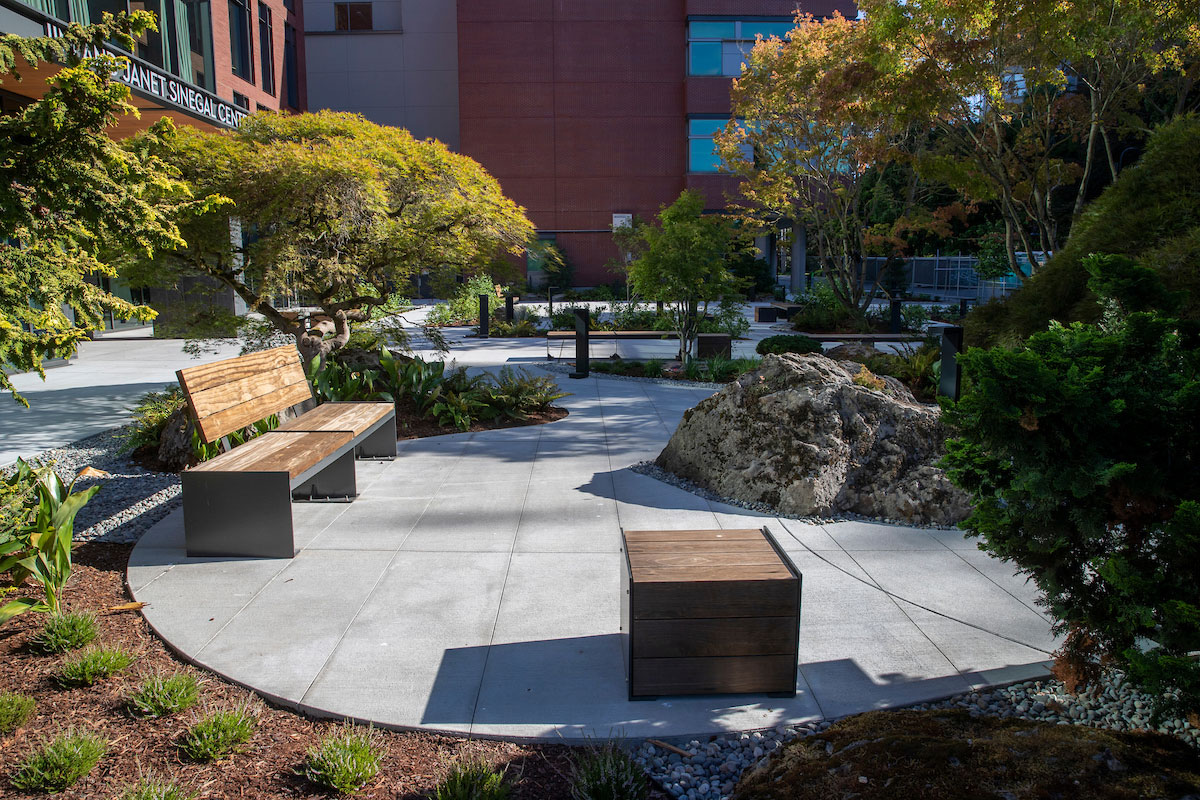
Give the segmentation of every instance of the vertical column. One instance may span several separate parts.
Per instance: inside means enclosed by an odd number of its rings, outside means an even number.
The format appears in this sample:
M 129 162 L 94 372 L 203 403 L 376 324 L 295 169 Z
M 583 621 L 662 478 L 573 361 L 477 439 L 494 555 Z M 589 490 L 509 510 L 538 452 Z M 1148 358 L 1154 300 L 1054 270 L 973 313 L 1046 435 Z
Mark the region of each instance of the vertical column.
M 589 326 L 589 309 L 585 308 L 575 308 L 576 344 L 576 370 L 568 375 L 572 378 L 587 378 L 590 373 Z
M 896 297 L 890 300 L 890 322 L 889 329 L 891 333 L 900 333 L 902 324 L 902 301 Z
M 790 290 L 793 295 L 804 294 L 807 288 L 806 271 L 807 243 L 806 228 L 796 222 L 793 226 L 793 238 L 791 246 L 791 265 Z
M 505 294 L 505 321 L 511 324 L 514 320 L 514 299 L 512 294 Z
M 489 338 L 490 309 L 489 296 L 485 294 L 478 295 L 479 303 L 479 328 L 478 337 L 484 339 Z
M 960 326 L 947 326 L 942 329 L 941 358 L 941 370 L 939 388 L 939 394 L 957 402 L 960 396 L 961 368 L 956 357 L 963 351 L 964 329 Z

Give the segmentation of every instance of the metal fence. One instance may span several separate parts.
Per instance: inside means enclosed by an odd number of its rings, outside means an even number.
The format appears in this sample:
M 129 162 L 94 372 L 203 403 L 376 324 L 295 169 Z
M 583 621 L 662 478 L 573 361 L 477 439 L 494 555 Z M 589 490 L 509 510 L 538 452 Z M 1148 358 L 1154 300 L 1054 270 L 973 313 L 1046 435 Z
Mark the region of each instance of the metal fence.
M 902 267 L 906 276 L 906 290 L 911 295 L 926 295 L 933 299 L 946 301 L 966 298 L 982 302 L 997 298 L 1003 298 L 1019 287 L 1019 281 L 1014 275 L 998 280 L 984 280 L 979 278 L 975 270 L 979 260 L 974 256 L 950 256 L 916 257 L 907 259 Z M 865 280 L 869 283 L 877 282 L 886 262 L 883 257 L 868 257 L 865 261 Z

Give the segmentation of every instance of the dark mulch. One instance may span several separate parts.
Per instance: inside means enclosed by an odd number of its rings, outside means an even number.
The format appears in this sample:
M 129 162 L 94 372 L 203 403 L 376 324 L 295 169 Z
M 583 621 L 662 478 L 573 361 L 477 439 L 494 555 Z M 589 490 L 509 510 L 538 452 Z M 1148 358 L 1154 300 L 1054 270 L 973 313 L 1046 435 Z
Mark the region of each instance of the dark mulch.
M 397 406 L 397 438 L 401 440 L 458 433 L 464 432 L 458 428 L 441 426 L 434 420 L 424 416 L 402 404 Z M 468 430 L 472 432 L 536 425 L 561 420 L 568 415 L 567 409 L 552 406 L 544 411 L 531 413 L 524 419 L 516 419 L 509 417 L 503 417 L 487 421 L 475 421 Z
M 26 644 L 42 623 L 41 615 L 25 614 L 0 628 L 0 690 L 26 693 L 37 698 L 37 710 L 25 727 L 0 740 L 0 799 L 27 796 L 11 787 L 7 777 L 42 738 L 50 738 L 72 726 L 98 732 L 108 741 L 108 752 L 95 770 L 59 797 L 111 799 L 146 772 L 177 783 L 205 800 L 240 798 L 318 798 L 331 796 L 296 775 L 306 751 L 337 723 L 313 720 L 266 704 L 252 694 L 175 658 L 136 610 L 110 610 L 131 600 L 123 581 L 130 545 L 88 544 L 76 549 L 76 568 L 64 595 L 67 609 L 98 612 L 102 644 L 120 646 L 137 655 L 136 663 L 123 674 L 89 688 L 59 689 L 51 679 L 66 656 L 34 654 Z M 560 745 L 526 745 L 411 732 L 383 732 L 387 752 L 380 775 L 358 796 L 366 798 L 418 798 L 427 796 L 444 776 L 451 762 L 463 757 L 482 757 L 498 768 L 505 768 L 518 800 L 545 800 L 569 797 L 570 748 Z M 227 708 L 246 702 L 259 712 L 258 728 L 246 751 L 216 764 L 191 763 L 178 749 L 176 741 L 202 710 Z M 124 699 L 139 683 L 142 676 L 155 673 L 189 672 L 202 681 L 200 706 L 175 716 L 161 719 L 135 719 L 125 712 Z

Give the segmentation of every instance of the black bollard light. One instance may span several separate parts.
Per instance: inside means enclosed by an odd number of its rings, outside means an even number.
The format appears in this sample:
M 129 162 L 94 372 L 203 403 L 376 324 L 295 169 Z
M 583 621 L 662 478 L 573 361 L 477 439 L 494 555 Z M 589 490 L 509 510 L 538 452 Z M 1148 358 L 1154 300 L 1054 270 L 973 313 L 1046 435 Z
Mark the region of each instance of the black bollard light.
M 902 324 L 902 300 L 895 298 L 890 301 L 890 325 L 889 329 L 891 333 L 900 333 Z
M 959 302 L 959 317 L 964 319 L 967 314 L 969 309 L 969 298 L 961 298 Z
M 510 294 L 505 294 L 505 314 L 506 322 L 511 324 L 514 320 L 514 297 Z
M 489 338 L 490 307 L 489 296 L 485 294 L 478 295 L 479 303 L 479 326 L 478 337 L 484 339 Z
M 664 312 L 664 302 L 660 300 L 656 302 L 656 313 L 658 316 L 662 316 Z
M 960 326 L 944 326 L 942 330 L 941 355 L 941 372 L 939 386 L 939 394 L 947 397 L 956 402 L 960 399 L 961 367 L 958 363 L 957 356 L 963 351 L 964 329 Z
M 553 316 L 553 291 L 554 287 L 547 286 L 548 312 L 547 311 L 548 316 Z
M 585 308 L 575 308 L 576 343 L 576 360 L 575 371 L 569 374 L 570 378 L 582 379 L 588 377 L 590 373 L 589 334 L 589 310 Z

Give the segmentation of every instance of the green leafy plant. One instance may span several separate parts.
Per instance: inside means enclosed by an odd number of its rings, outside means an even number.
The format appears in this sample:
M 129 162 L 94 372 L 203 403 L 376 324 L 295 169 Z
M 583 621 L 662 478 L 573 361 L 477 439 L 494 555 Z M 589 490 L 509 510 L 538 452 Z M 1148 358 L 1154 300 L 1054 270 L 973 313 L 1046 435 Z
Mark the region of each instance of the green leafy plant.
M 578 750 L 572 761 L 571 779 L 571 800 L 643 800 L 649 795 L 650 785 L 645 773 L 618 744 L 609 743 L 601 745 L 592 744 Z
M 446 778 L 434 791 L 433 800 L 506 800 L 510 795 L 512 789 L 504 781 L 504 773 L 493 769 L 481 758 L 460 761 L 452 765 Z
M 430 412 L 439 425 L 456 427 L 461 431 L 467 431 L 483 409 L 487 408 L 488 404 L 475 392 L 458 392 L 451 390 L 446 390 L 441 393 L 438 400 L 431 405 Z
M 331 733 L 323 738 L 319 745 L 309 748 L 301 774 L 314 783 L 342 794 L 349 794 L 359 791 L 377 775 L 386 749 L 384 744 L 372 728 L 363 729 L 347 724 L 341 730 Z
M 251 738 L 257 725 L 257 719 L 246 706 L 240 706 L 231 710 L 212 712 L 190 727 L 180 741 L 180 747 L 184 754 L 196 761 L 210 761 L 222 758 L 238 750 Z
M 739 300 L 724 298 L 720 302 L 718 309 L 711 322 L 701 322 L 700 331 L 707 333 L 726 333 L 733 339 L 743 339 L 750 330 L 750 323 L 744 313 L 745 304 Z
M 496 321 L 492 323 L 492 335 L 496 336 L 511 337 L 532 337 L 537 336 L 541 333 L 537 328 L 534 322 L 524 318 L 524 320 L 515 320 L 511 323 L 500 321 Z
M 119 648 L 94 647 L 64 661 L 54 681 L 64 688 L 90 686 L 128 667 L 134 661 L 133 656 Z
M 129 696 L 126 703 L 131 713 L 143 717 L 163 717 L 192 707 L 198 702 L 199 692 L 198 681 L 188 673 L 175 673 L 169 676 L 151 675 Z
M 793 301 L 801 305 L 801 308 L 790 316 L 789 320 L 795 330 L 809 332 L 827 332 L 861 327 L 861 320 L 855 317 L 838 298 L 832 287 L 824 280 L 814 281 L 808 293 L 794 297 Z
M 151 776 L 144 776 L 135 784 L 124 790 L 117 800 L 192 800 L 198 795 L 186 791 L 171 783 L 159 780 Z
M 94 733 L 72 729 L 48 741 L 43 740 L 42 745 L 21 762 L 9 778 L 13 786 L 21 790 L 51 793 L 60 792 L 72 786 L 92 770 L 107 751 L 107 743 Z
M 23 522 L 0 543 L 0 573 L 8 571 L 15 586 L 30 577 L 42 586 L 44 599 L 23 598 L 12 600 L 0 607 L 0 623 L 27 611 L 37 611 L 60 615 L 62 591 L 71 574 L 74 519 L 79 511 L 99 490 L 99 485 L 74 493 L 75 480 L 67 486 L 52 468 L 45 467 L 33 468 L 22 459 L 18 459 L 13 481 L 32 485 L 38 501 L 31 521 Z M 87 467 L 76 477 L 105 474 Z
M 761 355 L 791 353 L 821 353 L 823 349 L 822 344 L 818 341 L 807 336 L 783 334 L 766 337 L 756 345 L 756 352 Z
M 445 303 L 438 304 L 431 309 L 427 317 L 429 323 L 437 325 L 477 325 L 479 321 L 479 295 L 488 296 L 488 307 L 489 317 L 503 302 L 497 294 L 494 281 L 488 273 L 473 275 L 457 290 L 452 299 Z
M 229 441 L 230 447 L 235 447 L 274 429 L 278 427 L 280 423 L 278 415 L 273 414 L 268 417 L 240 430 L 230 432 L 225 438 Z M 208 443 L 202 440 L 197 429 L 193 427 L 191 441 L 192 451 L 198 461 L 203 462 L 214 458 L 221 453 L 221 445 L 219 441 Z
M 123 434 L 124 443 L 121 450 L 126 453 L 136 452 L 144 448 L 157 448 L 164 428 L 169 418 L 175 413 L 186 406 L 186 397 L 181 388 L 176 384 L 166 386 L 163 391 L 149 392 L 141 396 L 132 410 L 133 420 Z
M 91 643 L 96 637 L 98 632 L 95 614 L 73 612 L 64 614 L 51 614 L 46 617 L 42 629 L 31 638 L 30 645 L 36 650 L 43 653 L 60 653 L 79 648 Z
M 923 305 L 908 303 L 901 306 L 901 328 L 905 331 L 914 331 L 918 332 L 923 331 L 929 320 L 929 313 Z
M 1055 325 L 1016 348 L 971 349 L 959 357 L 967 390 L 943 415 L 953 433 L 945 461 L 949 477 L 971 495 L 975 511 L 962 525 L 981 539 L 983 548 L 1031 575 L 1065 639 L 1055 671 L 1073 686 L 1096 679 L 1102 659 L 1120 667 L 1164 709 L 1200 713 L 1200 606 L 1196 592 L 1200 578 L 1200 427 L 1200 327 L 1147 304 L 1143 282 L 1157 273 L 1124 257 L 1091 256 L 1084 263 L 1094 279 L 1088 284 L 1114 312 L 1100 325 Z
M 525 419 L 530 412 L 545 410 L 556 400 L 570 394 L 560 390 L 556 382 L 548 376 L 538 376 L 527 370 L 503 367 L 495 378 L 489 390 L 490 394 L 489 404 L 503 413 L 518 419 Z
M 33 697 L 17 693 L 3 692 L 0 696 L 0 735 L 6 735 L 10 734 L 20 727 L 29 719 L 36 707 L 36 702 Z
M 645 361 L 643 365 L 643 372 L 646 377 L 661 377 L 665 361 L 662 359 L 652 358 Z

